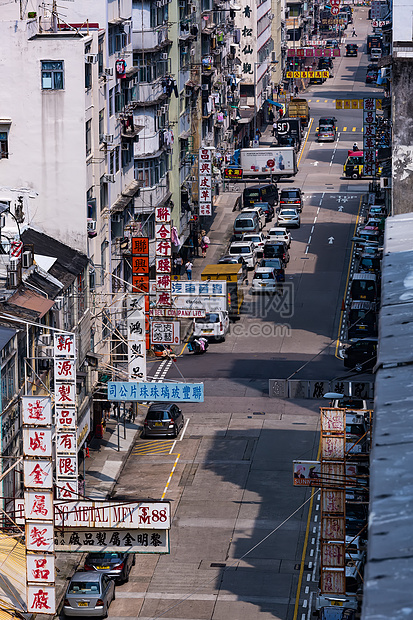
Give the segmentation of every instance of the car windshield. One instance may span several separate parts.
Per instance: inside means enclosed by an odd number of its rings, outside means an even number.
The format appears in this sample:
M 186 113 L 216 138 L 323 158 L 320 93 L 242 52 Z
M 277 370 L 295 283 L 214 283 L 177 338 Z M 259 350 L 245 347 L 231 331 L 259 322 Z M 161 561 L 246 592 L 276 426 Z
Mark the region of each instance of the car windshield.
M 286 236 L 286 233 L 283 231 L 274 231 L 270 230 L 269 233 L 270 236 Z
M 359 399 L 351 399 L 345 398 L 338 400 L 337 406 L 340 408 L 364 409 L 364 404 L 363 400 Z
M 122 555 L 116 552 L 110 552 L 108 553 L 91 553 L 88 558 L 88 560 L 94 560 L 98 561 L 102 560 L 111 561 L 119 559 L 123 558 L 122 557 Z
M 253 220 L 248 218 L 249 219 L 242 219 L 236 220 L 235 225 L 236 227 L 241 229 L 244 228 L 250 228 L 254 226 L 254 224 Z
M 155 411 L 148 411 L 147 416 L 146 415 L 147 420 L 154 420 L 156 421 L 169 419 L 169 413 L 165 411 L 153 410 Z
M 244 194 L 246 198 L 251 200 L 260 198 L 259 197 L 259 190 L 247 190 Z
M 277 269 L 281 269 L 281 263 L 279 259 L 277 258 L 273 258 L 275 259 L 263 259 L 260 264 L 261 267 L 268 267 Z
M 365 432 L 363 425 L 359 424 L 346 424 L 346 434 L 358 435 L 359 436 L 364 434 Z
M 254 279 L 268 280 L 272 279 L 274 279 L 274 274 L 271 272 L 257 272 L 256 274 L 255 272 Z
M 299 198 L 299 193 L 295 190 L 282 190 L 282 198 Z
M 253 242 L 253 243 L 257 243 L 261 242 L 261 238 L 258 236 L 250 236 L 250 234 L 247 238 L 247 240 Z
M 198 317 L 194 320 L 197 324 L 212 323 L 218 323 L 219 321 L 219 315 L 216 313 L 206 313 L 206 317 Z
M 240 246 L 236 247 L 230 247 L 230 254 L 247 254 L 251 252 L 249 246 Z
M 284 216 L 285 215 L 291 216 L 295 216 L 297 215 L 295 210 L 293 210 L 283 209 L 282 211 L 281 209 L 280 215 Z
M 331 125 L 329 126 L 323 126 L 319 128 L 319 131 L 322 132 L 333 132 L 333 129 Z
M 359 324 L 364 324 L 368 322 L 374 323 L 375 318 L 373 314 L 368 311 L 360 310 L 351 310 L 349 316 L 349 320 L 351 325 L 356 324 L 355 327 Z
M 91 593 L 95 594 L 99 594 L 100 590 L 100 586 L 99 582 L 93 582 L 73 581 L 70 585 L 68 592 L 70 594 L 87 594 Z

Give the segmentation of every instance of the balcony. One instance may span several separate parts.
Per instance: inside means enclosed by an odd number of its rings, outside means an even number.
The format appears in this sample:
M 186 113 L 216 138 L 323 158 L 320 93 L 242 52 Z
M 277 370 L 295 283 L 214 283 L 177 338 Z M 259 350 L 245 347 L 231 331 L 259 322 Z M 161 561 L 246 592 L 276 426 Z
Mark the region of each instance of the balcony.
M 139 141 L 134 143 L 134 157 L 137 158 L 144 156 L 152 155 L 155 156 L 160 150 L 163 144 L 162 139 L 162 131 L 158 131 L 154 133 L 144 133 L 140 135 Z
M 133 30 L 132 37 L 132 46 L 135 51 L 142 50 L 148 51 L 160 49 L 169 43 L 167 36 L 167 27 L 163 27 L 158 30 L 150 29 L 152 30 Z
M 155 104 L 161 100 L 166 98 L 166 94 L 163 92 L 163 88 L 161 79 L 156 80 L 156 81 L 148 83 L 139 83 L 134 86 L 133 93 L 133 98 L 131 103 L 136 105 L 143 104 L 147 105 L 152 103 Z
M 160 206 L 166 203 L 170 196 L 168 177 L 166 176 L 161 179 L 159 183 L 153 187 L 142 187 L 140 191 L 139 197 L 135 197 L 134 203 L 135 215 L 140 213 L 145 214 L 151 213 L 155 206 Z

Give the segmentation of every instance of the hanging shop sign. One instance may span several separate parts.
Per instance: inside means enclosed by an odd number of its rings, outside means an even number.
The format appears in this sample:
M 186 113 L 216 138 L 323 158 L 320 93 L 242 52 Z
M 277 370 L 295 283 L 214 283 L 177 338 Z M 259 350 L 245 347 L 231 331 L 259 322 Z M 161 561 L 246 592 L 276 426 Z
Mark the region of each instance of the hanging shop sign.
M 147 401 L 162 402 L 170 399 L 176 402 L 204 402 L 204 383 L 180 383 L 170 382 L 166 383 L 156 382 L 135 383 L 129 382 L 108 382 L 108 400 L 113 401 Z

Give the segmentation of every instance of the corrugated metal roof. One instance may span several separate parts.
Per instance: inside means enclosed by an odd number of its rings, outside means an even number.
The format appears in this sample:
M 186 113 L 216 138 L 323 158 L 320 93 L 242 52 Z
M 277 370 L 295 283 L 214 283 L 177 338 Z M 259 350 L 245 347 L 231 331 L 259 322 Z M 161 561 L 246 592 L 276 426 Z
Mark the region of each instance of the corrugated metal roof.
M 4 534 L 0 534 L 0 572 L 2 579 L 0 579 L 0 620 L 5 619 L 9 620 L 13 613 L 13 607 L 21 613 L 26 609 L 26 579 L 25 556 L 25 548 L 23 544 L 12 537 Z M 10 613 L 5 612 L 5 608 L 10 607 Z
M 7 301 L 7 305 L 15 306 L 33 311 L 38 314 L 38 318 L 42 318 L 51 308 L 54 304 L 54 300 L 46 298 L 31 290 L 21 287 L 15 291 Z

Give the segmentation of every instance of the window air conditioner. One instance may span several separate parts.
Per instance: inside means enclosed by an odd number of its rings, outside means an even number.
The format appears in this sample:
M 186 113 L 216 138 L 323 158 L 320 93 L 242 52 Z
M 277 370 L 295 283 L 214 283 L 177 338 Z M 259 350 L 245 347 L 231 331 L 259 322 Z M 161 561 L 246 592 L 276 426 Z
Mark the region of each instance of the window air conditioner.
M 50 347 L 52 343 L 52 338 L 51 334 L 42 334 L 39 338 L 39 344 L 42 346 L 46 347 Z
M 18 285 L 18 276 L 17 272 L 9 272 L 8 275 L 8 283 L 10 288 L 16 288 Z
M 168 60 L 168 53 L 162 53 L 161 55 L 161 59 L 164 60 Z
M 22 268 L 27 269 L 31 267 L 33 263 L 33 254 L 31 250 L 27 250 L 22 253 Z
M 114 74 L 114 69 L 112 68 L 104 68 L 104 75 L 109 76 L 113 76 Z
M 158 117 L 162 116 L 163 112 L 162 113 L 162 108 L 158 108 L 160 109 L 156 110 L 156 116 Z
M 109 183 L 114 183 L 115 181 L 115 175 L 113 174 L 104 174 L 103 177 L 104 182 Z
M 104 134 L 102 138 L 102 142 L 103 142 L 109 145 L 113 144 L 114 140 L 114 135 L 112 134 Z
M 9 271 L 13 272 L 17 272 L 19 263 L 19 258 L 13 257 L 10 260 Z
M 389 177 L 381 177 L 380 180 L 380 187 L 383 189 L 390 189 L 392 186 L 392 179 Z
M 88 64 L 94 64 L 96 63 L 98 59 L 98 55 L 96 54 L 88 54 L 86 55 L 85 56 L 85 62 Z
M 96 231 L 97 223 L 95 220 L 88 220 L 87 223 L 87 231 L 90 232 L 94 232 Z

